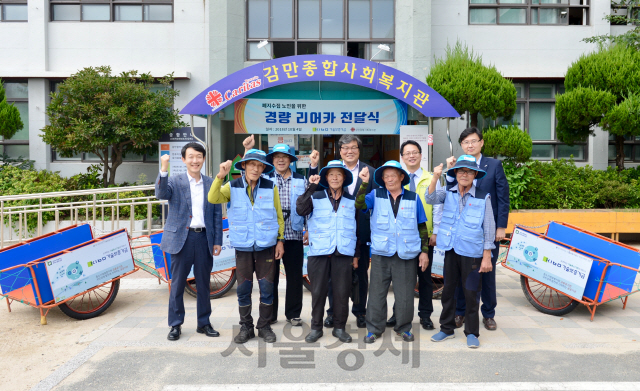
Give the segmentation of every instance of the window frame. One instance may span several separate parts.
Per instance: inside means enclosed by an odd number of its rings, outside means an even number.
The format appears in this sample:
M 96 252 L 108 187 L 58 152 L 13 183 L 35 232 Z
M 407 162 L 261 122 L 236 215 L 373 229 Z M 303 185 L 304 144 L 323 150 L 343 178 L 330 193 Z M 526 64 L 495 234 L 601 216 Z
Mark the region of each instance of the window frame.
M 24 140 L 18 140 L 6 139 L 0 136 L 0 146 L 4 147 L 5 146 L 25 145 L 29 146 L 30 142 L 30 139 Z M 28 88 L 28 79 L 17 79 L 3 78 L 2 83 L 6 85 L 6 83 L 26 83 Z M 29 99 L 27 93 L 27 98 L 9 98 L 7 95 L 6 99 L 8 103 L 21 102 L 28 104 Z M 28 127 L 26 131 L 29 131 Z M 3 148 L 3 153 L 5 153 Z M 27 160 L 31 159 L 29 157 Z
M 526 0 L 526 4 L 510 3 L 501 3 L 501 0 L 496 0 L 494 4 L 471 3 L 471 0 L 468 0 L 468 19 L 467 24 L 470 26 L 496 26 L 500 25 L 509 26 L 582 26 L 584 27 L 591 26 L 591 4 L 593 0 L 582 0 L 587 2 L 587 5 L 577 4 L 567 4 L 539 3 L 535 4 L 530 0 Z M 532 23 L 532 9 L 552 9 L 564 8 L 586 9 L 586 24 L 578 25 L 573 25 L 569 24 L 569 14 L 568 12 L 566 23 L 562 24 L 548 24 Z M 500 9 L 517 9 L 526 9 L 526 19 L 525 23 L 500 23 Z M 496 23 L 471 23 L 471 9 L 496 9 Z
M 632 139 L 630 140 L 625 139 L 624 146 L 631 146 L 631 155 L 625 155 L 625 163 L 636 163 L 640 162 L 640 153 L 637 152 L 640 147 L 640 136 L 632 136 Z M 615 147 L 615 139 L 613 140 L 610 139 L 610 135 L 609 133 L 607 148 L 607 159 L 609 163 L 616 163 L 616 157 L 614 153 L 613 159 L 609 157 L 609 147 Z
M 175 2 L 172 0 L 135 0 L 129 1 L 107 0 L 52 0 L 49 5 L 50 7 L 50 14 L 49 21 L 57 23 L 108 23 L 112 22 L 119 23 L 174 23 L 175 19 Z M 119 5 L 131 5 L 140 6 L 142 9 L 142 19 L 138 21 L 129 21 L 115 20 L 115 6 Z M 109 20 L 83 20 L 82 7 L 84 5 L 109 5 L 109 9 L 110 15 Z M 146 5 L 171 5 L 171 20 L 145 20 L 144 7 Z M 80 20 L 54 20 L 54 5 L 80 5 Z
M 27 19 L 21 20 L 5 20 L 4 15 L 5 17 L 5 8 L 4 10 L 5 5 L 23 5 L 28 8 L 28 2 L 25 0 L 0 0 L 0 23 L 23 23 L 28 22 L 28 11 L 27 14 Z
M 397 0 L 391 0 L 393 3 L 393 38 L 372 38 L 373 32 L 373 23 L 371 23 L 373 16 L 373 0 L 369 0 L 369 39 L 361 38 L 349 38 L 348 28 L 349 14 L 349 0 L 343 0 L 343 18 L 342 22 L 343 30 L 343 34 L 342 38 L 322 38 L 322 0 L 318 0 L 319 8 L 319 38 L 298 38 L 299 32 L 298 16 L 299 8 L 299 0 L 292 0 L 292 38 L 272 38 L 271 35 L 271 4 L 272 0 L 267 0 L 268 4 L 268 12 L 267 37 L 257 38 L 249 38 L 249 4 L 251 0 L 247 0 L 245 6 L 246 15 L 245 20 L 245 35 L 246 39 L 245 56 L 246 61 L 264 61 L 264 59 L 252 59 L 250 56 L 250 44 L 259 42 L 267 39 L 271 45 L 270 55 L 273 59 L 273 42 L 294 42 L 294 55 L 298 55 L 298 42 L 316 43 L 318 54 L 321 49 L 321 44 L 342 44 L 342 55 L 347 55 L 347 43 L 366 43 L 365 56 L 369 59 L 376 51 L 371 49 L 373 44 L 394 44 L 395 49 L 396 23 L 396 12 Z M 395 62 L 395 50 L 391 52 L 393 53 L 392 59 L 378 59 L 374 58 L 373 61 L 384 62 Z

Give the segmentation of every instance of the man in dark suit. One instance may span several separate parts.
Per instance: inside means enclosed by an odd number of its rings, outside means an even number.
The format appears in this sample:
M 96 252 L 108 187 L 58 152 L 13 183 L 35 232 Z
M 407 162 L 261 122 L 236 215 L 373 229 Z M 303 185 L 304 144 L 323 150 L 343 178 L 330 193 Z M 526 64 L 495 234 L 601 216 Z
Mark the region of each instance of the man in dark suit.
M 496 292 L 496 264 L 499 252 L 499 241 L 504 239 L 508 220 L 510 204 L 509 197 L 509 185 L 500 160 L 484 156 L 481 152 L 484 144 L 482 131 L 475 127 L 464 129 L 459 138 L 460 144 L 465 154 L 475 156 L 478 168 L 486 172 L 486 176 L 478 180 L 474 180 L 477 189 L 490 194 L 491 203 L 496 226 L 496 237 L 495 248 L 492 252 L 492 272 L 482 273 L 482 286 L 481 295 L 482 303 L 481 310 L 483 317 L 483 324 L 487 330 L 496 330 L 497 326 L 494 318 L 497 303 Z M 456 307 L 455 320 L 457 329 L 463 326 L 466 304 L 461 285 L 458 285 L 456 292 Z M 453 167 L 456 161 L 454 157 L 449 157 L 447 161 L 447 169 Z M 447 175 L 448 189 L 456 183 L 456 179 Z
M 366 328 L 366 322 L 365 318 L 368 287 L 368 272 L 370 261 L 369 255 L 370 251 L 369 245 L 371 232 L 370 225 L 370 213 L 358 213 L 358 230 L 357 235 L 361 258 L 355 271 L 358 276 L 359 284 L 359 304 L 353 304 L 352 312 L 356 317 L 358 328 Z M 351 134 L 341 136 L 338 141 L 337 146 L 340 151 L 341 158 L 347 168 L 357 180 L 345 188 L 346 193 L 354 197 L 357 193 L 363 180 L 359 176 L 360 171 L 367 167 L 369 172 L 373 172 L 374 168 L 359 160 L 360 153 L 362 150 L 362 142 L 359 137 Z M 327 317 L 324 323 L 324 327 L 333 327 L 333 298 L 331 284 L 328 292 L 329 306 L 327 310 Z M 309 176 L 318 174 L 319 152 L 313 151 L 310 157 L 310 165 Z M 371 181 L 368 185 L 366 191 L 367 194 L 380 186 Z
M 209 320 L 211 314 L 210 291 L 210 275 L 213 264 L 213 255 L 220 255 L 222 242 L 222 209 L 220 205 L 209 204 L 207 197 L 213 179 L 200 173 L 206 154 L 205 149 L 199 143 L 188 143 L 181 149 L 182 161 L 186 164 L 187 173 L 169 176 L 169 155 L 162 155 L 160 172 L 156 181 L 155 194 L 157 198 L 169 201 L 169 211 L 161 243 L 161 249 L 165 252 L 171 254 L 171 289 L 169 303 L 168 323 L 171 328 L 167 338 L 172 341 L 179 340 L 185 313 L 183 298 L 187 278 L 193 266 L 197 290 L 197 332 L 212 337 L 218 337 L 219 333 L 213 328 Z

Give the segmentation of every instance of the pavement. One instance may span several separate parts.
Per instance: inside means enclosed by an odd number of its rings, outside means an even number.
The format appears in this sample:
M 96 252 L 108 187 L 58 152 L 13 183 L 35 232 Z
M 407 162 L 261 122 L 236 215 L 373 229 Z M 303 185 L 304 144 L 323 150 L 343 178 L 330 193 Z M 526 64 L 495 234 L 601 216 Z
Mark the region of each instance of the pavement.
M 290 327 L 283 314 L 285 279 L 280 282 L 279 322 L 272 326 L 278 339 L 274 345 L 255 339 L 242 346 L 232 342 L 239 320 L 235 287 L 221 299 L 212 300 L 212 324 L 222 335 L 217 339 L 196 333 L 196 299 L 185 294 L 186 318 L 181 339 L 175 343 L 165 339 L 169 330 L 167 323 L 168 288 L 165 284 L 138 272 L 122 280 L 120 291 L 113 305 L 101 316 L 85 321 L 72 320 L 55 308 L 48 314 L 48 325 L 40 326 L 38 310 L 17 304 L 12 305 L 13 312 L 0 311 L 0 386 L 1 390 L 130 390 L 225 390 L 302 388 L 327 390 L 340 389 L 465 389 L 517 390 L 528 389 L 572 390 L 577 389 L 640 389 L 640 304 L 640 295 L 631 295 L 624 311 L 620 299 L 600 306 L 592 323 L 588 310 L 582 305 L 563 317 L 550 316 L 539 312 L 528 303 L 521 289 L 519 275 L 498 266 L 497 275 L 498 304 L 496 318 L 498 329 L 494 331 L 481 330 L 479 350 L 468 349 L 461 329 L 456 330 L 456 338 L 439 343 L 431 342 L 429 337 L 436 332 L 421 329 L 416 314 L 413 330 L 417 340 L 412 343 L 401 342 L 389 328 L 381 340 L 369 346 L 362 343 L 366 330 L 356 328 L 354 316 L 350 315 L 348 327 L 354 338 L 351 344 L 339 344 L 328 329 L 316 344 L 305 344 L 304 337 L 309 330 L 311 294 L 305 290 L 302 316 L 304 327 Z M 433 321 L 437 324 L 441 309 L 440 301 L 434 300 Z M 258 302 L 257 284 L 254 284 L 254 303 Z M 388 299 L 388 309 L 394 303 L 392 290 Z M 253 316 L 257 319 L 257 304 Z

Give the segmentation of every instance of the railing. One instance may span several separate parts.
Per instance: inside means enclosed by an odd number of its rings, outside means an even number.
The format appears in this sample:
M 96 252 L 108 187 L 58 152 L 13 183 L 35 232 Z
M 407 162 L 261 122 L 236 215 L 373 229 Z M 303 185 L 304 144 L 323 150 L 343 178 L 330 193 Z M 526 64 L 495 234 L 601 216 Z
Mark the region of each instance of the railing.
M 44 217 L 49 218 L 53 212 L 54 229 L 58 231 L 61 223 L 67 224 L 90 223 L 95 232 L 103 233 L 117 230 L 122 227 L 123 221 L 131 237 L 143 235 L 149 235 L 164 228 L 167 201 L 158 199 L 151 195 L 132 197 L 121 193 L 126 193 L 155 190 L 153 185 L 138 186 L 31 194 L 0 197 L 0 249 L 43 234 Z M 136 228 L 136 217 L 135 208 L 146 207 L 146 227 Z M 123 207 L 129 207 L 128 228 L 126 226 L 127 219 L 121 219 L 121 211 Z M 35 215 L 37 219 L 36 228 L 29 229 L 27 222 L 33 220 Z M 13 205 L 17 201 L 30 201 L 31 205 Z M 99 195 L 115 195 L 115 198 L 100 199 Z M 156 211 L 155 221 L 153 214 L 153 205 L 161 205 Z M 61 215 L 69 218 L 61 221 Z

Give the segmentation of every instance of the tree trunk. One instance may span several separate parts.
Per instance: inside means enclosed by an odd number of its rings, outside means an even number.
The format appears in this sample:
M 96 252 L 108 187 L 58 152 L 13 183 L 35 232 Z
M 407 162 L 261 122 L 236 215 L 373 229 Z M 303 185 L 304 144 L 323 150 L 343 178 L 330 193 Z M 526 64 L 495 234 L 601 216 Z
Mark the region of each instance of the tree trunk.
M 625 139 L 624 136 L 617 135 L 615 136 L 616 150 L 616 162 L 617 170 L 620 171 L 624 170 L 624 163 L 625 159 L 624 150 L 624 143 Z
M 470 126 L 473 127 L 477 127 L 478 125 L 478 114 L 477 112 L 475 113 L 470 113 Z
M 115 185 L 115 181 L 116 171 L 118 167 L 122 164 L 122 153 L 121 149 L 117 148 L 116 146 L 112 146 L 111 162 L 111 166 L 109 170 L 109 185 Z
M 109 166 L 108 165 L 108 149 L 103 150 L 103 155 L 101 158 L 103 166 L 102 174 L 103 176 L 103 187 L 108 187 L 107 183 Z

